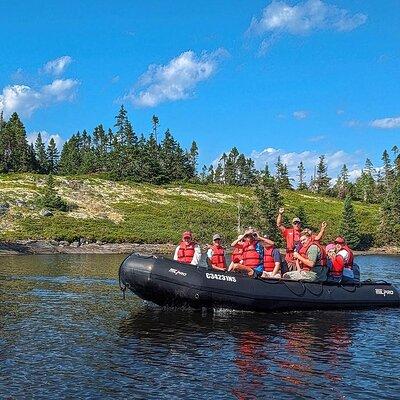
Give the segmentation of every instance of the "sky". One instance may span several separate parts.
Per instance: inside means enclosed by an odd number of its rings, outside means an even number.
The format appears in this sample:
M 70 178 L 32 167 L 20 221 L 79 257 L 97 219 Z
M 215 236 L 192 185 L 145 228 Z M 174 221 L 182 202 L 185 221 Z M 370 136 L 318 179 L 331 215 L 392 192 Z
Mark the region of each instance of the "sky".
M 299 162 L 304 161 L 309 178 L 320 154 L 326 154 L 329 175 L 335 176 L 345 162 L 354 178 L 359 175 L 367 156 L 378 166 L 382 152 L 400 143 L 400 0 L 351 0 L 261 1 L 257 0 L 201 1 L 74 1 L 0 1 L 0 12 L 3 17 L 0 26 L 0 108 L 6 117 L 16 110 L 25 124 L 29 139 L 33 141 L 39 130 L 47 140 L 53 136 L 60 145 L 73 134 L 84 129 L 91 131 L 100 123 L 111 128 L 120 105 L 124 103 L 136 133 L 150 134 L 152 114 L 159 116 L 161 132 L 169 129 L 185 148 L 195 139 L 199 147 L 199 166 L 208 165 L 235 146 L 247 156 L 253 158 L 257 167 L 262 169 L 266 161 L 272 166 L 279 155 L 294 177 Z

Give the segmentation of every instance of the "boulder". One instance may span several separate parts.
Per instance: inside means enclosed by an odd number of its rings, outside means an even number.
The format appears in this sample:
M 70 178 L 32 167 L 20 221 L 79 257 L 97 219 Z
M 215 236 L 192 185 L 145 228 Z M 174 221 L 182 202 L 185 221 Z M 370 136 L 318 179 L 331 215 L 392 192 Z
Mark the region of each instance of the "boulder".
M 59 244 L 59 246 L 66 247 L 64 246 L 69 246 L 69 242 L 67 241 L 60 241 Z
M 47 209 L 43 209 L 40 211 L 40 215 L 44 217 L 48 217 L 53 216 L 53 215 L 52 211 L 51 211 Z
M 71 243 L 70 246 L 71 247 L 79 247 L 80 245 L 81 244 L 77 241 L 75 241 Z
M 0 215 L 3 215 L 7 213 L 10 207 L 8 203 L 3 203 L 1 204 L 0 205 Z

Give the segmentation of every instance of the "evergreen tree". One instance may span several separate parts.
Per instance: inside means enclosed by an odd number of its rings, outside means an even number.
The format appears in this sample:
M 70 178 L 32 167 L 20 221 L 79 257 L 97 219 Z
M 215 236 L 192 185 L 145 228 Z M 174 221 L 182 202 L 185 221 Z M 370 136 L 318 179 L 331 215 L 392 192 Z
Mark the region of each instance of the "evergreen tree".
M 336 182 L 334 186 L 334 191 L 336 194 L 338 198 L 343 199 L 350 194 L 350 190 L 351 186 L 349 179 L 349 172 L 347 167 L 345 163 L 341 170 Z
M 154 137 L 157 144 L 157 130 L 159 123 L 159 118 L 155 115 L 153 115 L 152 118 L 153 134 Z
M 54 138 L 51 138 L 48 145 L 47 150 L 47 154 L 48 170 L 50 174 L 53 174 L 57 172 L 58 168 L 59 156 L 59 152 L 56 145 Z
M 361 176 L 357 178 L 354 186 L 355 194 L 357 199 L 367 203 L 371 203 L 376 201 L 376 184 L 374 179 L 375 171 L 371 160 L 367 158 L 364 169 L 362 171 Z
M 327 166 L 325 161 L 325 157 L 326 156 L 322 155 L 319 157 L 319 161 L 317 165 L 316 174 L 315 181 L 314 179 L 313 186 L 315 187 L 315 191 L 318 193 L 327 194 L 329 191 L 330 183 L 330 179 L 327 172 Z
M 48 173 L 49 168 L 49 164 L 45 148 L 45 145 L 42 139 L 41 133 L 39 132 L 36 139 L 35 144 L 35 153 L 38 166 L 38 172 L 42 174 L 44 174 Z
M 292 188 L 289 177 L 288 172 L 287 166 L 281 162 L 281 159 L 279 155 L 276 165 L 275 163 L 276 169 L 276 181 L 280 189 L 292 189 Z
M 360 237 L 358 224 L 355 217 L 355 214 L 350 196 L 347 196 L 344 201 L 344 205 L 343 210 L 342 219 L 340 227 L 340 233 L 345 239 L 348 245 L 353 249 L 357 249 L 360 243 Z
M 45 185 L 44 192 L 43 196 L 40 197 L 38 201 L 38 205 L 49 210 L 53 211 L 57 210 L 62 211 L 68 211 L 68 206 L 66 202 L 58 195 L 55 189 L 55 183 L 52 174 L 49 174 Z
M 394 175 L 394 173 L 392 167 L 390 158 L 388 153 L 385 149 L 382 155 L 383 167 L 383 171 L 384 175 L 383 176 L 385 188 L 386 191 L 390 190 L 391 185 L 393 181 Z
M 295 216 L 299 218 L 301 220 L 303 228 L 309 228 L 308 217 L 305 210 L 303 205 L 299 205 L 295 211 Z
M 307 185 L 305 181 L 305 168 L 303 162 L 301 161 L 298 166 L 298 173 L 299 181 L 298 190 L 307 190 Z

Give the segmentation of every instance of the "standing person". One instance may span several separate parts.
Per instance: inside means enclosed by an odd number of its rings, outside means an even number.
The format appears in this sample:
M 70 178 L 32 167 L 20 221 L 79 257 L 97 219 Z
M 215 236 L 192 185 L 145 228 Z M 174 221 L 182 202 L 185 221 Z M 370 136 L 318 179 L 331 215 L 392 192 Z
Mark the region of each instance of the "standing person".
M 239 235 L 237 239 L 230 246 L 234 248 L 233 249 L 231 257 L 231 262 L 228 268 L 228 271 L 232 271 L 240 267 L 241 264 L 243 264 L 243 248 L 244 240 L 243 242 L 244 235 Z
M 339 281 L 342 283 L 354 283 L 359 280 L 359 276 L 356 276 L 354 268 L 354 256 L 352 251 L 346 243 L 344 237 L 337 237 L 334 242 L 336 250 L 336 254 L 331 256 L 332 264 L 332 268 L 330 276 L 335 281 Z
M 173 259 L 181 263 L 191 264 L 198 266 L 201 256 L 201 251 L 200 247 L 193 239 L 192 231 L 185 231 L 182 236 L 182 239 L 180 243 L 177 247 L 175 251 Z
M 264 269 L 264 248 L 257 232 L 253 229 L 248 229 L 244 234 L 243 257 L 243 265 L 238 269 L 247 271 L 248 275 L 256 278 L 261 276 Z
M 214 269 L 222 271 L 225 271 L 227 267 L 226 264 L 225 253 L 225 249 L 222 247 L 221 242 L 221 238 L 219 234 L 214 234 L 212 240 L 213 238 L 213 245 L 208 249 L 207 254 L 208 262 L 211 266 Z
M 279 210 L 276 222 L 277 226 L 285 240 L 286 244 L 286 250 L 285 259 L 288 265 L 289 270 L 295 269 L 296 264 L 295 260 L 293 256 L 294 252 L 299 250 L 301 245 L 300 243 L 301 221 L 298 217 L 293 218 L 292 223 L 292 227 L 288 228 L 283 225 L 283 219 L 284 207 L 281 207 Z
M 284 278 L 299 280 L 301 279 L 311 281 L 326 281 L 327 275 L 327 261 L 324 247 L 314 240 L 307 229 L 301 232 L 300 241 L 302 246 L 299 252 L 295 251 L 293 256 L 296 261 L 296 271 L 289 272 L 284 275 Z

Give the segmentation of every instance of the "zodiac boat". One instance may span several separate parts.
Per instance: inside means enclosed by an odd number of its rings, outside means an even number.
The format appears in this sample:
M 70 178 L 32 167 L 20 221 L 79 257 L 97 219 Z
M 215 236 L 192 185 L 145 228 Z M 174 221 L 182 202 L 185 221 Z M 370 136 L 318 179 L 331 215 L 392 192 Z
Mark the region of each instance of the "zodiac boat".
M 391 284 L 384 281 L 364 281 L 356 285 L 342 285 L 334 283 L 309 282 L 278 279 L 254 279 L 242 274 L 227 272 L 220 272 L 187 264 L 182 264 L 166 258 L 147 255 L 131 254 L 122 263 L 119 270 L 120 287 L 123 291 L 127 288 L 144 300 L 150 301 L 160 306 L 202 308 L 216 309 L 220 308 L 227 309 L 266 312 L 273 311 L 339 309 L 365 309 L 383 307 L 400 307 L 399 291 Z

